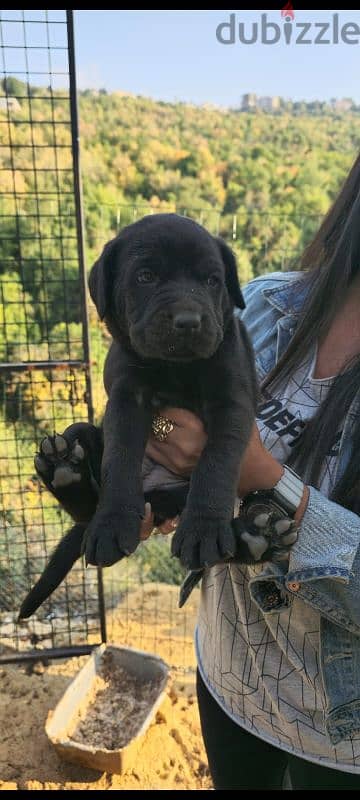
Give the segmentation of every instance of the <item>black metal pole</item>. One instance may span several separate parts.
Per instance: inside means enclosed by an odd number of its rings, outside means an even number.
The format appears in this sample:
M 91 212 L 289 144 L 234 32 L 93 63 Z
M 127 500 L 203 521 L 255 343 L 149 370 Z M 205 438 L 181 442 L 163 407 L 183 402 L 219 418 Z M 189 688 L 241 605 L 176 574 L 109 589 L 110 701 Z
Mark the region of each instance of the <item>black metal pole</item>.
M 79 133 L 76 76 L 73 10 L 66 10 L 67 23 L 70 97 L 71 127 L 75 206 L 77 234 L 79 267 L 81 282 L 82 297 L 83 335 L 84 358 L 88 366 L 88 379 L 87 384 L 89 421 L 93 424 L 94 414 L 91 377 L 89 318 L 88 307 L 87 278 L 85 260 L 84 229 L 81 174 L 80 167 L 80 137 Z
M 81 369 L 87 369 L 87 365 L 81 360 L 72 360 L 57 361 L 45 360 L 47 361 L 19 362 L 2 362 L 0 365 L 0 373 L 22 372 L 40 370 L 60 370 L 72 368 Z
M 67 647 L 63 647 L 38 649 L 31 651 L 26 651 L 18 653 L 6 654 L 0 657 L 0 665 L 33 661 L 39 661 L 49 659 L 65 659 L 85 655 L 89 655 L 100 643 L 92 645 L 75 645 Z
M 79 263 L 83 301 L 82 305 L 83 311 L 83 338 L 84 356 L 87 364 L 86 379 L 89 421 L 93 424 L 94 418 L 94 413 L 92 389 L 89 322 L 87 287 L 87 278 L 85 260 L 83 210 L 80 162 L 80 142 L 78 118 L 75 54 L 74 29 L 73 10 L 66 10 L 67 22 L 70 97 L 71 127 L 73 159 L 74 184 L 76 219 L 78 243 Z M 102 569 L 97 568 L 99 610 L 102 642 L 107 642 L 106 625 L 106 618 Z

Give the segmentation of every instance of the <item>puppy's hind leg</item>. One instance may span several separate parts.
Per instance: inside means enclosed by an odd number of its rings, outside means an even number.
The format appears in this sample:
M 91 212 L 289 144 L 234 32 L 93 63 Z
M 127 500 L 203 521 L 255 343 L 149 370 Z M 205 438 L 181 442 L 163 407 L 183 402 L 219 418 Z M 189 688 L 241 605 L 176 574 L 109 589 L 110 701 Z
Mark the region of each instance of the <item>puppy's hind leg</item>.
M 48 489 L 56 498 L 64 509 L 73 517 L 74 521 L 88 524 L 95 512 L 98 500 L 101 464 L 103 450 L 102 435 L 101 430 L 87 423 L 77 423 L 68 427 L 62 435 L 46 436 L 42 441 L 34 462 L 36 471 Z
M 82 541 L 85 529 L 85 525 L 75 524 L 62 539 L 54 551 L 44 571 L 38 581 L 25 598 L 21 606 L 19 614 L 18 621 L 29 618 L 60 584 L 71 569 L 76 560 L 80 558 L 81 552 Z
M 80 558 L 85 529 L 95 512 L 98 500 L 101 463 L 103 448 L 101 430 L 87 423 L 77 423 L 68 427 L 62 435 L 47 436 L 42 440 L 38 453 L 35 457 L 35 470 L 50 492 L 54 495 L 61 505 L 72 517 L 76 523 L 61 540 L 52 555 L 43 573 L 22 604 L 19 615 L 19 620 L 29 618 L 60 584 L 72 567 L 76 560 Z

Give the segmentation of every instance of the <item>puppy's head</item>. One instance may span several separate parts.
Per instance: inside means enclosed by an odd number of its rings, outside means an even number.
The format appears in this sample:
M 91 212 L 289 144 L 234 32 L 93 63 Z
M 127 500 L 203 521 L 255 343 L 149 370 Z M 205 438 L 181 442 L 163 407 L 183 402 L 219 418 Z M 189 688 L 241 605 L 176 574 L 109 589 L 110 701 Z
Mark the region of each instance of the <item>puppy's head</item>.
M 118 236 L 106 245 L 101 256 L 92 268 L 89 279 L 90 294 L 97 308 L 100 318 L 104 319 L 114 339 L 126 340 L 142 358 L 184 362 L 211 357 L 218 347 L 235 306 L 245 308 L 238 280 L 235 257 L 229 247 L 220 239 L 212 236 L 204 228 L 188 218 L 173 214 L 149 215 L 125 228 Z

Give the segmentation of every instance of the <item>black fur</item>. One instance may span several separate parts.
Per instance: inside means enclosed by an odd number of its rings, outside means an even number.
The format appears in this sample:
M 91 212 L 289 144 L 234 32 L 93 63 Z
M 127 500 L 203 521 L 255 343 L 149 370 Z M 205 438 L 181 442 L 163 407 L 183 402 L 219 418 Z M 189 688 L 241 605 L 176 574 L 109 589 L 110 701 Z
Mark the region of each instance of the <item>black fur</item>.
M 208 442 L 192 475 L 187 503 L 172 543 L 172 550 L 188 568 L 210 565 L 235 552 L 235 543 L 231 523 L 241 460 L 254 423 L 257 392 L 253 355 L 244 326 L 234 315 L 234 306 L 244 306 L 233 254 L 224 242 L 215 238 L 191 219 L 171 214 L 160 214 L 146 217 L 123 230 L 118 237 L 107 245 L 91 272 L 89 282 L 90 294 L 114 339 L 105 364 L 104 381 L 109 398 L 103 423 L 104 447 L 98 508 L 86 531 L 84 550 L 88 563 L 106 566 L 133 552 L 139 543 L 139 530 L 144 511 L 141 465 L 154 411 L 165 404 L 187 408 L 200 415 L 206 427 Z
M 25 619 L 31 616 L 61 583 L 76 561 L 80 558 L 82 542 L 85 528 L 82 524 L 75 524 L 62 539 L 54 551 L 42 575 L 35 585 L 26 597 L 21 606 L 19 614 L 19 620 Z
M 109 566 L 137 548 L 145 500 L 149 499 L 159 522 L 176 514 L 185 507 L 172 542 L 172 551 L 189 569 L 199 569 L 235 555 L 236 543 L 232 522 L 240 464 L 254 424 L 257 390 L 253 352 L 244 325 L 234 314 L 234 308 L 244 306 L 233 253 L 222 240 L 212 236 L 202 227 L 188 218 L 172 214 L 160 214 L 147 217 L 127 227 L 107 245 L 91 271 L 89 281 L 90 293 L 113 338 L 104 371 L 104 380 L 108 398 L 101 435 L 92 431 L 89 443 L 75 424 L 65 432 L 65 438 L 82 441 L 93 474 L 99 470 L 99 451 L 101 455 L 101 474 L 96 476 L 95 484 L 100 486 L 99 497 L 87 479 L 81 506 L 89 509 L 88 519 L 79 519 L 80 487 L 74 489 L 74 500 L 68 501 L 69 487 L 63 492 L 54 489 L 45 471 L 37 470 L 50 490 L 83 528 L 80 536 L 87 563 Z M 141 467 L 154 412 L 167 405 L 187 408 L 202 417 L 208 436 L 207 444 L 191 478 L 189 490 L 161 491 L 144 498 Z M 64 561 L 56 578 L 57 586 L 69 569 Z M 52 561 L 60 561 L 56 550 Z

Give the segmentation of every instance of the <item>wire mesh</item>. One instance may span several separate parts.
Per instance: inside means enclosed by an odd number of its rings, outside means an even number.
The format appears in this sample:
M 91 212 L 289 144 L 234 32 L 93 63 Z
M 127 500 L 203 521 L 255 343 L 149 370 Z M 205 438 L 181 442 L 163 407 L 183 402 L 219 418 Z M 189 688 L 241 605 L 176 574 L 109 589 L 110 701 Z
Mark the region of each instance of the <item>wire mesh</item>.
M 148 204 L 122 204 L 110 203 L 94 206 L 88 203 L 86 207 L 86 216 L 94 219 L 95 212 L 100 225 L 91 229 L 91 246 L 93 252 L 101 252 L 104 244 L 124 227 L 146 215 L 157 213 L 175 213 L 191 217 L 215 236 L 220 236 L 227 241 L 237 255 L 240 279 L 243 284 L 252 278 L 270 271 L 290 269 L 320 225 L 323 215 L 301 209 L 290 212 L 272 212 L 271 208 L 263 209 L 255 206 L 232 213 L 225 213 L 222 209 L 187 207 L 173 203 L 162 203 L 161 208 L 149 202 Z
M 32 460 L 44 434 L 62 431 L 74 421 L 88 420 L 91 406 L 88 360 L 83 268 L 79 238 L 81 221 L 76 169 L 74 163 L 74 119 L 69 46 L 72 20 L 67 11 L 9 11 L 0 12 L 0 302 L 0 472 L 1 478 L 0 567 L 0 660 L 14 651 L 21 655 L 34 648 L 55 649 L 99 642 L 101 638 L 96 570 L 75 566 L 68 578 L 30 621 L 17 626 L 16 619 L 21 601 L 39 576 L 54 546 L 69 526 L 70 521 L 40 484 Z
M 41 487 L 32 466 L 36 445 L 45 433 L 59 432 L 73 422 L 87 419 L 94 403 L 97 422 L 103 413 L 105 398 L 102 382 L 103 363 L 110 342 L 108 332 L 97 322 L 95 310 L 91 309 L 93 385 L 89 383 L 85 296 L 83 292 L 81 219 L 78 184 L 76 180 L 77 138 L 74 133 L 73 45 L 68 11 L 2 11 L 0 17 L 1 72 L 0 77 L 0 363 L 0 389 L 1 393 L 0 434 L 2 525 L 0 532 L 0 646 L 26 653 L 29 647 L 61 648 L 94 643 L 104 636 L 104 618 L 99 619 L 96 572 L 77 566 L 32 621 L 16 627 L 15 618 L 19 603 L 42 570 L 50 551 L 69 525 L 69 520 Z M 159 653 L 172 665 L 185 672 L 194 668 L 193 634 L 198 600 L 197 589 L 182 611 L 178 609 L 178 594 L 183 572 L 170 556 L 168 538 L 152 537 L 130 558 L 103 572 L 110 640 Z M 238 255 L 242 282 L 253 276 L 246 271 L 249 263 L 255 274 L 285 267 L 301 251 L 320 220 L 315 214 L 275 214 L 270 210 L 252 208 L 232 214 L 213 208 L 196 208 L 162 203 L 161 209 L 192 217 L 214 234 L 224 236 Z M 97 219 L 88 236 L 89 251 L 97 256 L 106 242 L 126 225 L 160 209 L 150 203 L 130 205 L 111 203 L 87 207 L 88 219 Z

